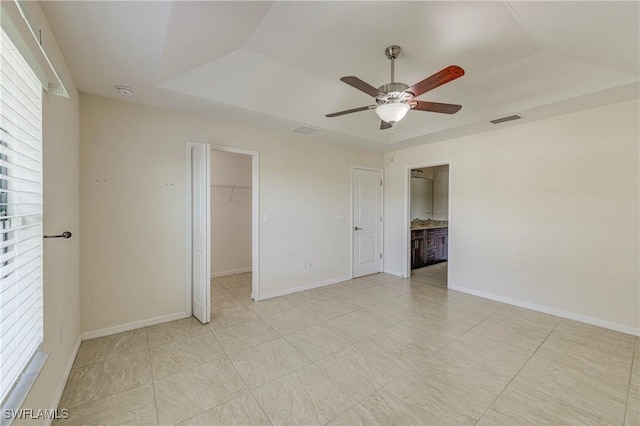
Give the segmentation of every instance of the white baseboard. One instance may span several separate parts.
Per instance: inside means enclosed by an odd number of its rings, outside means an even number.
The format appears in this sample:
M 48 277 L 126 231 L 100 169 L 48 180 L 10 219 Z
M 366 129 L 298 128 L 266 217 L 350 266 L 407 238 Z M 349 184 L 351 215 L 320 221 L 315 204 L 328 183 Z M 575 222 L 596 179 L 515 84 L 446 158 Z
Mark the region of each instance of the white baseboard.
M 384 273 L 400 277 L 404 278 L 407 276 L 402 272 L 396 271 L 388 269 L 384 269 L 383 272 Z
M 176 313 L 152 318 L 114 326 L 92 331 L 81 333 L 81 340 L 87 340 L 97 338 L 137 329 L 166 322 L 172 321 L 189 317 L 191 315 L 184 312 Z
M 464 287 L 456 286 L 448 286 L 449 289 L 485 298 L 536 311 L 597 326 L 636 336 L 640 336 L 640 328 L 636 328 L 584 315 L 532 303 L 481 291 Z
M 331 279 L 298 286 L 264 294 L 262 294 L 260 300 L 264 300 L 281 296 L 325 286 L 349 280 L 351 279 L 351 276 L 344 276 Z
M 50 405 L 51 408 L 55 409 L 59 408 L 59 406 L 62 396 L 64 390 L 72 369 L 74 363 L 82 340 L 80 334 L 77 339 L 64 371 L 62 380 L 59 384 L 55 394 Z M 52 419 L 46 419 L 44 424 L 48 426 L 52 424 Z
M 249 272 L 252 272 L 252 267 L 247 267 L 249 268 L 244 268 L 233 270 L 224 271 L 218 272 L 212 272 L 211 274 L 211 278 L 221 277 L 226 276 L 232 275 Z

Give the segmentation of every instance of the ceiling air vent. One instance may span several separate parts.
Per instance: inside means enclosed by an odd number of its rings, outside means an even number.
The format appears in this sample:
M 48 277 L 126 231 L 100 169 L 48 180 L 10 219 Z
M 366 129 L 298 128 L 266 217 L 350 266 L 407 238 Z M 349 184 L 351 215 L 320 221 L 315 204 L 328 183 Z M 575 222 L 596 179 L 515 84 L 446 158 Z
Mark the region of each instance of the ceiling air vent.
M 513 116 L 509 116 L 493 120 L 490 120 L 491 123 L 495 125 L 496 124 L 498 124 L 510 121 L 517 120 L 521 119 L 522 117 L 518 115 L 511 115 Z
M 317 133 L 321 131 L 321 129 L 319 128 L 308 126 L 301 126 L 297 128 L 292 131 L 300 133 L 307 135 L 309 135 Z

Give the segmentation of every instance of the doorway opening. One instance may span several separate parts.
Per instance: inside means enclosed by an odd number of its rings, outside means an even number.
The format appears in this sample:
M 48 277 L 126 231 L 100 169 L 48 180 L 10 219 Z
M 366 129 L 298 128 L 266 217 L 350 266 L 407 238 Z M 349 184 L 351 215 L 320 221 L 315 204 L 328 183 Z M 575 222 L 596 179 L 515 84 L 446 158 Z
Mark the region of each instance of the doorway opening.
M 407 210 L 409 214 L 406 239 L 408 243 L 407 270 L 407 276 L 419 277 L 431 284 L 447 288 L 448 284 L 448 270 L 450 249 L 449 245 L 450 225 L 450 163 L 414 166 L 407 169 Z
M 260 300 L 259 271 L 259 221 L 259 152 L 198 143 L 187 143 L 187 246 L 186 314 L 191 314 L 205 324 L 211 320 L 211 310 L 223 305 L 231 298 L 241 301 Z
M 211 149 L 210 153 L 211 185 L 211 303 L 212 308 L 229 304 L 236 300 L 244 302 L 252 298 L 252 189 L 252 156 L 248 154 Z

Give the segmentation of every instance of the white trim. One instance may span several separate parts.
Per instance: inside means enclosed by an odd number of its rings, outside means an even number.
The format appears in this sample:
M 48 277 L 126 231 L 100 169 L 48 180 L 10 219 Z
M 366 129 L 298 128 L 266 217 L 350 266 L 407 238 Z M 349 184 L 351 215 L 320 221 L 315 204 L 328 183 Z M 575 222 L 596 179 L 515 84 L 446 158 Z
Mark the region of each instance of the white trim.
M 261 300 L 264 300 L 294 293 L 308 290 L 329 285 L 338 283 L 350 280 L 352 278 L 348 276 L 344 276 L 303 285 L 302 285 L 264 294 Z
M 460 286 L 449 286 L 449 289 L 512 305 L 552 315 L 585 323 L 636 336 L 640 336 L 640 328 L 636 328 L 584 315 L 572 312 L 533 303 L 485 292 L 478 290 Z
M 56 409 L 58 408 L 62 397 L 63 392 L 68 380 L 80 346 L 82 339 L 80 334 L 77 339 L 71 354 L 68 360 L 67 365 L 65 369 L 63 374 L 63 378 L 60 382 L 55 393 L 51 403 L 49 407 Z M 45 419 L 44 424 L 48 426 L 52 424 L 53 419 Z
M 353 250 L 354 238 L 353 207 L 353 178 L 355 169 L 374 171 L 380 172 L 380 177 L 383 183 L 381 186 L 380 206 L 380 211 L 382 215 L 381 236 L 381 248 L 380 248 L 382 256 L 381 270 L 377 272 L 383 272 L 385 259 L 384 250 L 384 235 L 385 221 L 386 219 L 384 211 L 384 189 L 385 185 L 384 170 L 383 168 L 356 165 L 352 164 L 350 170 L 351 170 L 350 177 L 350 224 L 349 228 L 350 238 L 350 275 L 349 279 L 354 279 L 354 263 Z
M 170 314 L 138 321 L 86 332 L 82 333 L 80 337 L 83 341 L 115 334 L 127 331 L 139 329 L 145 327 L 190 317 L 192 313 L 182 312 Z
M 218 272 L 212 272 L 210 276 L 213 278 L 226 276 L 238 274 L 243 273 L 252 272 L 252 267 L 247 267 L 249 268 L 243 268 L 234 270 L 230 270 Z
M 260 289 L 260 249 L 259 251 L 260 235 L 260 153 L 259 151 L 216 145 L 210 145 L 210 151 L 212 150 L 247 155 L 252 156 L 252 250 L 252 264 L 251 269 L 252 273 L 252 289 L 251 298 L 255 301 L 261 300 Z
M 405 203 L 404 204 L 405 211 L 404 220 L 404 244 L 403 253 L 405 261 L 405 277 L 411 277 L 411 258 L 409 249 L 411 238 L 411 232 L 410 225 L 411 221 L 410 212 L 410 194 L 411 170 L 418 168 L 448 166 L 448 221 L 449 227 L 452 223 L 453 211 L 452 171 L 453 167 L 453 163 L 450 158 L 441 160 L 411 165 L 405 167 L 404 192 Z M 447 262 L 452 265 L 452 252 L 453 240 L 449 231 L 448 242 Z M 448 266 L 449 275 L 454 270 L 453 266 Z M 451 274 L 448 281 L 451 282 Z
M 405 278 L 406 278 L 406 276 L 403 272 L 399 271 L 392 270 L 388 269 L 384 269 L 383 271 L 384 273 L 400 277 Z
M 186 142 L 186 169 L 186 189 L 185 193 L 186 199 L 186 253 L 186 275 L 185 284 L 186 288 L 185 299 L 185 312 L 192 312 L 192 301 L 191 297 L 192 289 L 191 290 L 192 263 L 192 194 L 191 171 L 192 167 L 191 163 L 192 149 L 198 144 L 190 142 Z

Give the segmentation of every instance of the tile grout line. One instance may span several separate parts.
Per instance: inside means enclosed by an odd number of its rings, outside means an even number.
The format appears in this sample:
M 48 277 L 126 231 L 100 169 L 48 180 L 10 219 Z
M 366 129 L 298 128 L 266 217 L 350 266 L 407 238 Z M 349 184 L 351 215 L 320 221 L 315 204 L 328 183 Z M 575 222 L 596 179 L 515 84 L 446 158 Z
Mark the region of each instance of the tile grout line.
M 526 366 L 555 330 L 558 326 L 562 320 L 559 320 L 554 326 L 547 335 L 544 340 L 540 343 L 536 349 L 527 360 L 513 376 L 500 392 L 487 407 L 483 413 L 474 423 L 474 425 L 478 423 L 487 413 L 504 392 L 510 385 L 513 381 L 520 373 Z
M 476 327 L 483 323 L 489 319 L 493 316 L 497 314 L 500 310 L 504 309 L 504 307 L 502 307 L 486 317 L 474 325 L 457 335 L 452 339 L 449 341 L 444 345 L 436 350 L 432 351 L 436 354 L 447 347 L 452 343 L 456 341 L 460 338 L 466 334 L 470 332 Z
M 147 349 L 149 358 L 149 362 L 151 373 L 151 384 L 153 395 L 154 403 L 154 407 L 156 415 L 156 425 L 160 425 L 159 419 L 158 406 L 155 389 L 155 379 L 153 371 L 153 365 L 151 361 L 151 348 L 150 348 L 148 332 L 147 327 L 145 327 L 145 335 L 147 343 Z
M 636 337 L 632 354 L 631 366 L 629 374 L 629 378 L 627 388 L 627 397 L 625 403 L 625 407 L 623 415 L 623 420 L 622 425 L 626 425 L 626 417 L 629 406 L 629 401 L 631 390 L 631 385 L 633 370 L 635 362 L 636 356 L 635 347 L 639 338 L 637 337 Z

